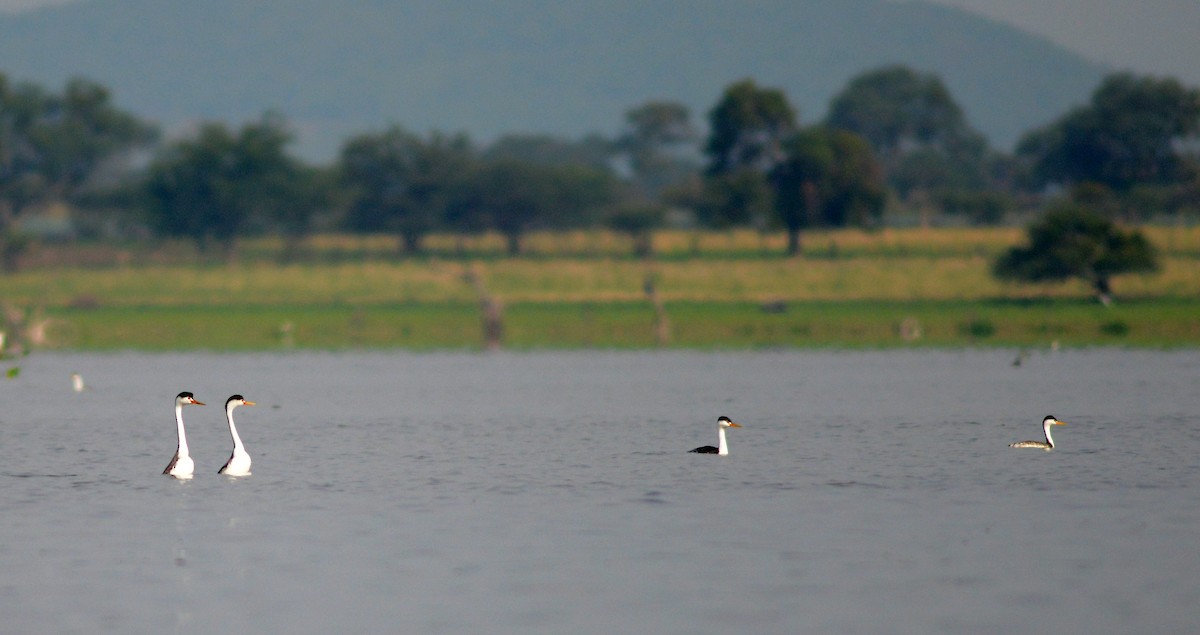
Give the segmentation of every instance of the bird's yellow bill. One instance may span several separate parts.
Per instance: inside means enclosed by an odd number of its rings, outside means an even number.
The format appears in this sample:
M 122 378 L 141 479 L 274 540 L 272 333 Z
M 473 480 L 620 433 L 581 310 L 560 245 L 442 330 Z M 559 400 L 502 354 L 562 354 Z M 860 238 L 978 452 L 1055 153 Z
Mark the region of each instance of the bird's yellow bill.
M 1061 420 L 1055 420 L 1055 425 L 1066 425 L 1066 422 Z
M 730 422 L 729 425 L 731 427 L 742 427 L 740 424 L 732 422 Z
M 245 400 L 244 405 L 250 406 L 254 406 L 257 404 L 254 402 L 250 401 L 246 401 Z
M 206 405 L 206 404 L 193 399 L 193 404 L 196 405 Z

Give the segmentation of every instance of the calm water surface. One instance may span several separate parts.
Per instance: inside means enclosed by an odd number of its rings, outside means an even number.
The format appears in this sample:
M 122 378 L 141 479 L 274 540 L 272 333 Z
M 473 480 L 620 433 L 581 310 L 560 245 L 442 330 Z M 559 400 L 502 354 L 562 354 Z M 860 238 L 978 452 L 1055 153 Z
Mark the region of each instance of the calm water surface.
M 293 632 L 298 633 L 1083 633 L 1190 632 L 1200 616 L 1200 353 L 1096 350 L 1037 354 L 1014 368 L 1012 351 L 917 352 L 597 353 L 38 354 L 23 360 L 20 378 L 0 381 L 0 607 L 5 633 Z M 183 389 L 210 405 L 184 409 L 197 476 L 185 483 L 160 475 L 175 449 L 173 396 Z M 220 404 L 236 391 L 260 405 L 237 410 L 238 428 L 254 460 L 252 477 L 236 479 L 216 475 L 231 450 Z M 1054 452 L 1009 449 L 1008 442 L 1040 437 L 1040 419 L 1050 412 L 1065 420 Z M 715 418 L 723 413 L 746 426 L 729 432 L 729 457 L 688 454 L 686 449 L 716 442 Z M 91 389 L 75 394 L 69 373 L 82 372 Z

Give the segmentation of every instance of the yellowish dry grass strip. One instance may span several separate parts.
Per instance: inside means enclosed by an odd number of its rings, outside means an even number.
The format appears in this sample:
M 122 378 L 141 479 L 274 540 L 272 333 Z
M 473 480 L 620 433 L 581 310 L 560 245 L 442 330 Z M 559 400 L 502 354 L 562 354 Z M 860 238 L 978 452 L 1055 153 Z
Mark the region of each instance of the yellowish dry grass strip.
M 475 302 L 477 292 L 463 277 L 469 267 L 479 275 L 487 292 L 507 302 L 601 302 L 642 300 L 648 276 L 665 301 L 744 302 L 824 300 L 965 300 L 986 298 L 1085 297 L 1090 291 L 1078 280 L 1050 285 L 1002 283 L 990 276 L 990 258 L 979 256 L 912 257 L 862 256 L 853 258 L 695 259 L 645 263 L 627 259 L 491 259 L 474 261 L 436 260 L 277 266 L 263 263 L 211 267 L 157 266 L 78 270 L 36 270 L 0 277 L 0 302 L 40 306 L 258 306 L 312 304 L 378 304 L 420 302 Z M 1200 298 L 1200 258 L 1166 258 L 1159 274 L 1117 276 L 1113 286 L 1118 297 Z
M 873 231 L 850 229 L 810 231 L 802 234 L 803 258 L 836 260 L 869 257 L 901 258 L 994 257 L 1007 248 L 1025 242 L 1025 229 L 1012 227 L 994 228 L 889 228 Z M 39 244 L 23 258 L 30 270 L 83 267 L 211 266 L 222 258 L 220 253 L 202 254 L 190 242 L 170 241 L 141 246 Z M 780 232 L 676 230 L 659 230 L 652 237 L 653 249 L 659 260 L 737 259 L 768 260 L 783 258 L 787 238 Z M 565 232 L 532 232 L 522 241 L 529 260 L 604 259 L 632 259 L 633 243 L 629 236 L 605 230 L 582 230 Z M 325 234 L 308 237 L 298 252 L 301 261 L 324 263 L 381 261 L 396 262 L 406 258 L 396 236 Z M 476 236 L 433 234 L 426 238 L 427 257 L 464 261 L 473 259 L 506 260 L 505 239 L 495 232 Z M 1148 226 L 1140 228 L 1165 258 L 1200 258 L 1200 226 Z M 280 263 L 286 250 L 284 240 L 278 236 L 240 240 L 237 252 L 240 263 Z
M 802 247 L 806 255 L 812 257 L 843 257 L 867 255 L 908 256 L 980 255 L 990 257 L 1025 240 L 1025 229 L 1020 227 L 919 228 L 908 228 L 811 230 L 802 234 Z M 786 248 L 786 236 L 780 231 L 763 232 L 742 229 L 726 231 L 694 230 L 659 230 L 652 233 L 653 252 L 664 258 L 711 257 L 779 257 Z M 532 231 L 522 241 L 525 256 L 539 258 L 576 257 L 625 257 L 632 253 L 632 238 L 609 230 Z M 304 246 L 316 255 L 358 254 L 367 257 L 390 257 L 402 254 L 399 241 L 395 236 L 323 234 L 309 238 Z M 479 235 L 430 234 L 423 243 L 431 253 L 446 256 L 502 257 L 507 244 L 501 235 L 492 232 Z M 1200 226 L 1147 226 L 1139 228 L 1163 254 L 1200 257 Z M 283 250 L 283 240 L 277 237 L 244 240 L 243 251 L 254 254 L 276 254 Z

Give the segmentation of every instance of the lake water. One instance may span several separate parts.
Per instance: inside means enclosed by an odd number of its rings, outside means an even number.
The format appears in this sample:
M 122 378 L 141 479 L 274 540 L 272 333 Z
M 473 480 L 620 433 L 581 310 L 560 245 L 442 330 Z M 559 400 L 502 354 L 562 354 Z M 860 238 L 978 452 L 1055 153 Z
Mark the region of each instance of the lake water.
M 0 613 L 5 633 L 287 632 L 292 633 L 1068 633 L 1192 632 L 1200 611 L 1200 352 L 1096 350 L 1035 354 L 1014 368 L 1012 350 L 894 352 L 535 352 L 531 353 L 37 354 L 22 360 L 19 378 L 0 381 Z M 210 405 L 183 410 L 197 477 L 180 482 L 160 474 L 176 448 L 172 398 L 183 389 Z M 231 448 L 220 404 L 235 392 L 259 403 L 236 411 L 239 430 L 255 463 L 250 478 L 217 476 Z M 1051 413 L 1064 420 L 1054 452 L 1009 449 L 1008 442 L 1041 437 L 1040 418 Z M 716 442 L 716 418 L 723 413 L 745 425 L 729 432 L 730 456 L 692 455 L 685 450 Z M 72 392 L 71 372 L 81 372 L 91 388 Z

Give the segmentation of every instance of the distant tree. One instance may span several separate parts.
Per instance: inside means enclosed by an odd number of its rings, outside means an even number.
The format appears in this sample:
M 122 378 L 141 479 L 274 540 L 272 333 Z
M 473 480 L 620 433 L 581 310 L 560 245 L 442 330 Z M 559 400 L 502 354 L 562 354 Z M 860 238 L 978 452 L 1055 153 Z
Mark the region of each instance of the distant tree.
M 987 145 L 984 137 L 969 126 L 962 110 L 940 78 L 936 75 L 919 73 L 905 66 L 898 65 L 872 70 L 857 76 L 833 99 L 826 122 L 829 127 L 853 132 L 867 139 L 880 160 L 889 183 L 904 197 L 915 191 L 925 192 L 948 188 L 983 188 L 987 182 L 984 161 L 987 155 Z
M 938 204 L 945 213 L 964 217 L 973 223 L 978 225 L 993 224 L 1000 222 L 1005 211 L 1015 206 L 1012 196 L 1006 193 L 997 191 L 973 191 L 962 189 L 952 189 L 941 192 Z
M 758 87 L 752 80 L 746 79 L 730 85 L 708 115 L 710 132 L 705 147 L 709 162 L 697 210 L 698 218 L 710 226 L 723 227 L 746 224 L 764 225 L 770 218 L 774 204 L 773 195 L 766 174 L 784 158 L 783 143 L 797 128 L 797 114 L 781 90 Z
M 27 131 L 52 196 L 66 200 L 88 182 L 105 163 L 146 147 L 157 140 L 157 129 L 114 107 L 107 88 L 84 79 L 77 78 L 68 81 L 61 95 L 52 96 L 44 105 L 40 118 Z
M 398 127 L 393 128 L 381 134 L 366 134 L 350 139 L 343 147 L 340 159 L 340 172 L 350 195 L 348 225 L 356 231 L 384 231 L 399 234 L 404 253 L 417 254 L 422 252 L 422 240 L 426 234 L 445 223 L 450 208 L 459 194 L 465 175 L 475 159 L 471 144 L 465 136 L 446 136 L 436 132 L 423 139 Z
M 521 254 L 523 236 L 532 229 L 577 226 L 587 223 L 587 213 L 599 209 L 612 201 L 615 193 L 615 182 L 611 174 L 603 170 L 576 165 L 550 166 L 508 159 L 484 161 L 471 175 L 467 188 L 469 200 L 461 207 L 474 209 L 462 217 L 465 221 L 494 229 L 505 236 L 508 254 L 515 256 Z
M 554 228 L 573 228 L 595 226 L 603 210 L 610 206 L 619 199 L 620 191 L 615 175 L 608 169 L 601 169 L 584 166 L 563 166 L 551 170 L 551 180 L 557 207 L 551 210 L 548 226 Z
M 782 141 L 796 130 L 797 114 L 781 90 L 761 88 L 748 78 L 727 87 L 719 101 L 709 113 L 710 134 L 704 150 L 709 158 L 708 174 L 723 175 L 743 169 L 753 169 L 764 173 L 773 167 L 782 157 Z
M 678 145 L 689 144 L 696 140 L 697 132 L 691 121 L 690 109 L 680 102 L 668 101 L 650 101 L 625 112 L 626 131 L 622 138 L 623 144 L 634 149 L 636 154 L 647 152 L 656 153 Z
M 964 136 L 972 136 L 961 109 L 937 75 L 919 73 L 905 66 L 889 66 L 864 73 L 852 79 L 845 89 L 833 98 L 827 120 L 829 126 L 854 132 L 864 137 L 881 156 L 890 158 L 920 147 L 941 146 L 955 143 Z
M 237 237 L 255 227 L 263 228 L 282 215 L 281 210 L 295 202 L 304 173 L 300 164 L 284 151 L 293 138 L 281 116 L 267 113 L 260 121 L 248 124 L 236 133 L 220 123 L 204 123 L 194 137 L 177 141 L 161 151 L 149 166 L 145 187 L 145 198 L 150 218 L 161 234 L 191 237 L 204 251 L 219 245 L 227 258 L 233 257 Z
M 767 176 L 760 171 L 748 168 L 742 168 L 737 170 L 709 176 L 703 180 L 701 189 L 694 203 L 698 220 L 707 226 L 717 228 L 728 228 L 748 225 L 765 228 L 772 216 L 775 203 L 773 190 Z
M 625 112 L 625 128 L 618 141 L 619 148 L 627 154 L 634 182 L 641 195 L 646 198 L 655 199 L 667 188 L 686 179 L 699 170 L 697 164 L 684 154 L 698 140 L 698 132 L 691 122 L 689 109 L 685 104 L 669 101 L 650 101 Z
M 316 167 L 295 163 L 289 172 L 288 181 L 279 190 L 280 203 L 273 206 L 273 232 L 283 236 L 284 246 L 279 258 L 283 262 L 291 262 L 302 258 L 303 244 L 312 234 L 319 215 L 323 212 L 329 213 L 333 208 L 342 206 L 346 193 L 340 182 L 340 176 L 335 167 Z
M 1090 284 L 1103 304 L 1112 303 L 1111 277 L 1124 273 L 1154 271 L 1157 267 L 1156 251 L 1140 232 L 1122 230 L 1110 220 L 1077 203 L 1067 201 L 1028 227 L 1029 245 L 1010 248 L 994 262 L 993 271 L 998 278 L 1035 282 L 1081 278 Z
M 1162 206 L 1162 210 L 1173 212 L 1181 221 L 1185 216 L 1194 219 L 1200 219 L 1200 165 L 1197 165 L 1192 176 L 1169 188 L 1164 193 L 1169 197 Z
M 1096 182 L 1123 194 L 1138 184 L 1161 184 L 1182 181 L 1194 174 L 1196 137 L 1200 132 L 1200 90 L 1184 87 L 1177 80 L 1137 76 L 1127 73 L 1116 73 L 1106 77 L 1094 93 L 1088 105 L 1074 109 L 1052 124 L 1029 133 L 1018 143 L 1018 153 L 1031 167 L 1032 176 L 1036 184 Z M 1190 138 L 1191 157 L 1186 150 Z
M 605 223 L 609 228 L 627 235 L 632 239 L 634 255 L 640 257 L 649 257 L 653 254 L 652 233 L 654 229 L 662 226 L 666 213 L 666 208 L 659 204 L 650 203 L 646 204 L 630 203 L 613 209 L 605 218 Z
M 991 184 L 986 171 L 986 159 L 983 155 L 972 153 L 966 156 L 954 156 L 935 149 L 925 148 L 908 153 L 896 160 L 887 173 L 887 180 L 901 198 L 909 198 L 915 195 L 934 195 L 951 190 L 978 191 L 988 189 Z
M 13 235 L 13 224 L 28 206 L 39 201 L 76 201 L 106 167 L 153 143 L 157 137 L 156 128 L 113 106 L 107 88 L 83 79 L 71 79 L 60 94 L 49 93 L 34 84 L 12 84 L 0 73 L 0 252 L 5 270 L 14 270 L 22 242 Z
M 886 196 L 882 174 L 870 146 L 863 137 L 847 132 L 818 126 L 808 128 L 787 139 L 783 146 L 785 157 L 770 173 L 770 181 L 775 190 L 775 209 L 788 234 L 788 255 L 800 253 L 800 233 L 804 228 L 871 224 L 881 217 Z

